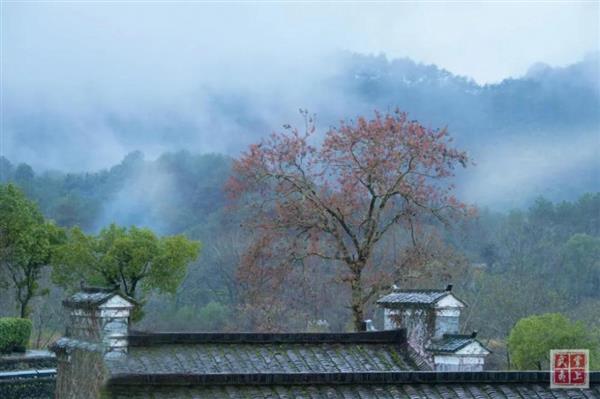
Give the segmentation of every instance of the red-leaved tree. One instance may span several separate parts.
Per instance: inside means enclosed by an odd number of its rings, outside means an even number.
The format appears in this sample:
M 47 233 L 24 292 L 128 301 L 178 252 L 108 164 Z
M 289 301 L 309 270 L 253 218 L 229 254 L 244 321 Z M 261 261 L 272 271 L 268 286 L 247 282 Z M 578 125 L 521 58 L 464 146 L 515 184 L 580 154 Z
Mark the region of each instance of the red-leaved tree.
M 409 121 L 406 114 L 398 111 L 384 115 L 376 112 L 372 120 L 361 117 L 350 123 L 342 122 L 338 128 L 330 129 L 318 145 L 314 144 L 315 128 L 313 120 L 305 111 L 306 129 L 302 132 L 287 125 L 285 132 L 273 134 L 259 144 L 252 145 L 234 164 L 234 173 L 227 185 L 229 193 L 237 200 L 244 199 L 252 211 L 248 213 L 248 224 L 258 238 L 265 233 L 288 237 L 287 253 L 293 260 L 316 257 L 342 265 L 344 282 L 348 284 L 351 291 L 351 308 L 355 330 L 361 328 L 365 305 L 381 287 L 365 281 L 364 270 L 371 260 L 377 244 L 392 228 L 400 226 L 412 234 L 420 221 L 433 217 L 447 223 L 451 214 L 465 214 L 469 209 L 451 195 L 453 187 L 448 181 L 457 165 L 467 166 L 467 154 L 451 147 L 451 140 L 445 129 L 437 130 L 428 129 L 415 121 Z

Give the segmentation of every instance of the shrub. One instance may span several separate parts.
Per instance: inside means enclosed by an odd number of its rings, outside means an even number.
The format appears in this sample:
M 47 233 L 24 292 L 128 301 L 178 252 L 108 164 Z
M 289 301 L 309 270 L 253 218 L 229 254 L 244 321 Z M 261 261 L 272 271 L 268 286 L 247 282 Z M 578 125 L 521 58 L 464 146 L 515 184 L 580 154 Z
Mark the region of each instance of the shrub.
M 32 324 L 29 319 L 15 318 L 0 318 L 0 352 L 5 353 L 15 351 L 24 352 L 28 344 L 32 328 Z

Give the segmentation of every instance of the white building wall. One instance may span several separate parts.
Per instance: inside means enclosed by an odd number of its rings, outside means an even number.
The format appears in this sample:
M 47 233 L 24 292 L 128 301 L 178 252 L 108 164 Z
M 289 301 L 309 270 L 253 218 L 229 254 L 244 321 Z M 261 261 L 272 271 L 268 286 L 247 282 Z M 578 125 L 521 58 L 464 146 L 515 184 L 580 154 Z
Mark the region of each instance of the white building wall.
M 435 371 L 482 371 L 484 364 L 484 356 L 473 356 L 441 355 L 435 355 L 434 357 Z

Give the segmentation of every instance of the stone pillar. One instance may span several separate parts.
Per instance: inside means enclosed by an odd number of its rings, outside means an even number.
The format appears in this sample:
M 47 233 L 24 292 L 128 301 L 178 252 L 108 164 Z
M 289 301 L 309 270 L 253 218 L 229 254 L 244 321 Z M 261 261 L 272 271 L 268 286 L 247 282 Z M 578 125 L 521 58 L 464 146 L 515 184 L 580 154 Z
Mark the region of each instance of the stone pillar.
M 434 329 L 435 317 L 434 309 L 424 306 L 412 306 L 396 309 L 384 309 L 385 318 L 384 325 L 386 330 L 401 328 L 406 330 L 407 342 L 416 353 L 423 358 L 428 356 L 425 350 L 432 337 Z
M 101 391 L 107 375 L 106 360 L 122 357 L 127 353 L 127 344 L 130 316 L 135 305 L 133 300 L 117 292 L 113 289 L 89 288 L 82 288 L 82 291 L 75 294 L 63 301 L 66 314 L 67 326 L 65 336 L 53 343 L 50 348 L 57 354 L 57 373 L 55 399 L 100 399 Z

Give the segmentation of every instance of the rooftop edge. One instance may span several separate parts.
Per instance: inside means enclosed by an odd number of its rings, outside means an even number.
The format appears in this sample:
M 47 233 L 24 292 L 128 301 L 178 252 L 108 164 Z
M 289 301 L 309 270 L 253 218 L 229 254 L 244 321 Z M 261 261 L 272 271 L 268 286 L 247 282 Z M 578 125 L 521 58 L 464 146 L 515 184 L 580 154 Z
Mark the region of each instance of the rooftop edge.
M 145 346 L 171 344 L 202 344 L 227 343 L 231 344 L 254 343 L 308 343 L 312 344 L 325 343 L 391 343 L 402 344 L 406 342 L 406 331 L 402 329 L 368 332 L 336 333 L 219 333 L 155 332 L 133 331 L 128 336 L 129 346 Z
M 108 381 L 108 386 L 139 385 L 304 385 L 327 384 L 425 384 L 470 383 L 529 383 L 550 384 L 550 371 L 497 371 L 463 372 L 411 371 L 409 372 L 351 372 L 329 373 L 265 373 L 243 374 L 113 374 Z M 590 372 L 590 384 L 600 384 L 600 372 Z

